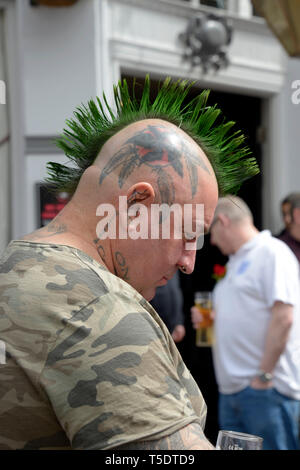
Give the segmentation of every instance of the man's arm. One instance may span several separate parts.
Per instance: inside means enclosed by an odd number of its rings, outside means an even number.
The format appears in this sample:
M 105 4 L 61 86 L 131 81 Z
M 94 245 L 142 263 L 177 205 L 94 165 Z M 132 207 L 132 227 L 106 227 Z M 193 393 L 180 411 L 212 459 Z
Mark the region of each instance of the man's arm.
M 129 443 L 114 449 L 115 450 L 214 450 L 214 448 L 206 438 L 199 424 L 195 423 L 191 423 L 178 431 L 166 437 L 156 440 L 135 442 Z
M 271 310 L 272 314 L 271 319 L 266 336 L 264 353 L 260 365 L 261 370 L 272 373 L 279 359 L 285 348 L 293 321 L 293 306 L 282 302 L 276 301 Z M 273 385 L 272 383 L 266 384 L 261 383 L 257 377 L 250 384 L 256 388 L 267 388 Z

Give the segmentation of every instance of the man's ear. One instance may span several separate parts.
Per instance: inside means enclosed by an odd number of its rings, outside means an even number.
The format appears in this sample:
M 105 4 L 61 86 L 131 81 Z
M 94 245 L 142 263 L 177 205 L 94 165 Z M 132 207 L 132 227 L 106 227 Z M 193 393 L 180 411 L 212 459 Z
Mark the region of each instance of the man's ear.
M 218 216 L 218 218 L 223 226 L 226 227 L 228 227 L 230 224 L 230 220 L 225 214 L 221 213 L 219 213 Z
M 146 206 L 149 206 L 154 202 L 155 198 L 155 192 L 152 185 L 148 183 L 144 182 L 139 182 L 130 187 L 127 192 L 127 204 L 128 208 L 132 206 L 133 204 L 137 204 L 140 203 Z

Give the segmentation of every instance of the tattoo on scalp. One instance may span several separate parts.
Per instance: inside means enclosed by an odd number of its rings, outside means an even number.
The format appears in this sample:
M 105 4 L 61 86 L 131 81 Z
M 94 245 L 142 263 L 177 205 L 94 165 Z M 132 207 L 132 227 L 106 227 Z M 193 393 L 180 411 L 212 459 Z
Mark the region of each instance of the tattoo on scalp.
M 197 167 L 200 167 L 210 174 L 209 169 L 199 155 L 193 152 L 186 141 L 174 131 L 162 125 L 148 125 L 145 129 L 137 133 L 125 142 L 118 152 L 116 152 L 103 169 L 100 176 L 99 183 L 100 185 L 108 174 L 118 171 L 118 183 L 120 188 L 135 169 L 139 168 L 143 165 L 150 167 L 157 175 L 157 181 L 162 203 L 173 204 L 175 196 L 175 188 L 173 180 L 168 170 L 169 168 L 173 168 L 182 179 L 184 175 L 184 163 L 186 167 L 190 182 L 192 197 L 194 196 L 197 190 L 198 177 L 197 172 Z

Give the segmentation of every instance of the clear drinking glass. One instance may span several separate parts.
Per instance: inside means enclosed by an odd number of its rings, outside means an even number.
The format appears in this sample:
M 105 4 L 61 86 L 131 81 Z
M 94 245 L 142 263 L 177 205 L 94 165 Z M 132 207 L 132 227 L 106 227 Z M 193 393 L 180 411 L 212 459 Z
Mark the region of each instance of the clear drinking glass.
M 216 450 L 262 450 L 263 442 L 263 438 L 254 435 L 238 432 L 232 431 L 222 430 L 219 431 L 216 445 Z
M 202 315 L 202 319 L 198 326 L 196 330 L 196 346 L 202 347 L 207 346 L 212 346 L 214 337 L 213 330 L 213 321 L 211 317 L 212 303 L 212 297 L 211 292 L 205 291 L 201 292 L 196 292 L 194 298 L 195 305 L 198 309 Z

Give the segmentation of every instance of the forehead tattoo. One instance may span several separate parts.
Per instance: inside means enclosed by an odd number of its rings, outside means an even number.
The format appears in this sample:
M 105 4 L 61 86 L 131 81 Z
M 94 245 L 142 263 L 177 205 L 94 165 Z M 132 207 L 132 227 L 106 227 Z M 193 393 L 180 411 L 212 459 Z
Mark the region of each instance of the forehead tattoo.
M 197 193 L 198 178 L 197 167 L 200 167 L 208 173 L 210 172 L 201 156 L 194 151 L 185 139 L 172 129 L 163 125 L 148 125 L 146 128 L 136 133 L 123 144 L 119 151 L 115 153 L 103 169 L 100 176 L 99 183 L 100 185 L 108 174 L 115 173 L 118 175 L 118 182 L 120 189 L 134 170 L 139 168 L 143 165 L 150 167 L 157 175 L 157 181 L 162 203 L 173 204 L 175 197 L 175 188 L 173 179 L 168 170 L 171 166 L 182 179 L 184 177 L 184 164 L 188 173 L 192 197 Z

